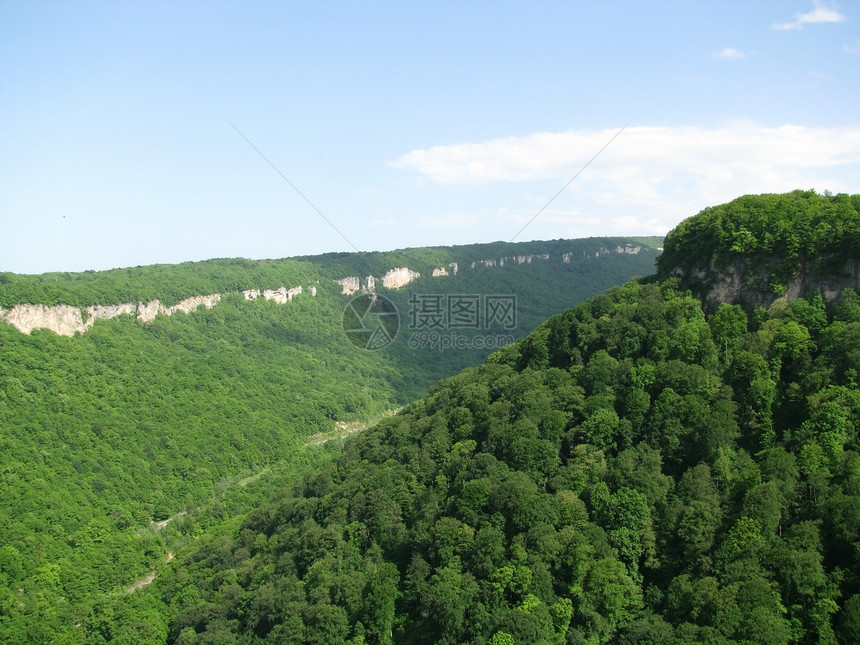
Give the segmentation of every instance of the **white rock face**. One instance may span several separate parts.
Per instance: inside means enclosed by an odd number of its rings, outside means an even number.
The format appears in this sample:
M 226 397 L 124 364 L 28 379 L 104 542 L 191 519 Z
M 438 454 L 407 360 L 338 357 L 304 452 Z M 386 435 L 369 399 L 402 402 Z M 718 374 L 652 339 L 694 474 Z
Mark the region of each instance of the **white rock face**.
M 432 277 L 436 277 L 447 276 L 449 275 L 448 271 L 444 267 L 440 267 L 438 268 L 434 268 L 432 272 Z
M 66 305 L 49 306 L 24 304 L 15 306 L 10 310 L 0 309 L 0 319 L 16 327 L 19 331 L 28 334 L 34 329 L 41 328 L 48 329 L 60 335 L 72 336 L 76 333 L 82 333 L 91 327 L 95 320 L 107 320 L 122 315 L 134 315 L 142 322 L 152 322 L 158 314 L 170 316 L 177 312 L 190 313 L 202 305 L 208 309 L 213 307 L 221 300 L 221 294 L 212 294 L 187 298 L 170 307 L 164 307 L 157 299 L 149 302 L 128 303 L 90 306 L 85 309 L 87 316 L 86 323 L 79 308 Z M 277 290 L 264 292 L 264 296 L 277 302 L 284 303 L 291 301 L 293 297 L 302 293 L 302 286 L 289 289 L 282 287 Z M 253 300 L 260 295 L 259 290 L 249 290 L 242 292 L 246 300 Z M 311 294 L 316 296 L 316 287 L 310 287 Z
M 534 259 L 549 260 L 550 256 L 549 254 L 540 254 L 536 255 L 532 254 L 533 255 L 524 255 L 507 257 L 503 257 L 498 260 L 498 266 L 503 267 L 507 261 L 515 262 L 518 264 L 530 264 Z M 477 262 L 486 266 L 496 266 L 496 260 L 482 260 Z M 476 263 L 472 262 L 472 268 L 474 268 Z
M 389 271 L 381 278 L 384 289 L 398 289 L 404 287 L 415 279 L 420 277 L 420 273 L 411 270 L 405 267 L 399 267 Z
M 286 303 L 288 299 L 287 291 L 285 287 L 281 287 L 276 290 L 264 290 L 261 295 L 267 300 L 271 300 L 277 303 L 282 304 Z
M 370 275 L 369 274 L 366 278 L 366 289 L 369 291 L 374 291 L 375 287 L 375 280 L 374 276 Z
M 612 249 L 602 248 L 595 254 L 595 258 L 600 256 L 613 253 L 617 254 L 638 255 L 642 248 L 642 246 L 640 245 L 627 244 L 623 246 L 619 245 Z
M 76 333 L 83 333 L 87 327 L 84 322 L 79 308 L 66 305 L 59 305 L 53 306 L 24 304 L 14 306 L 5 316 L 6 322 L 14 326 L 22 332 L 28 335 L 35 328 L 47 328 L 61 335 L 72 336 Z
M 284 304 L 291 301 L 294 296 L 302 293 L 302 286 L 298 286 L 288 290 L 284 286 L 276 290 L 264 290 L 262 294 L 265 299 L 274 301 L 280 304 Z
M 350 295 L 359 290 L 360 289 L 359 278 L 356 276 L 351 276 L 334 281 L 341 286 L 343 295 Z
M 459 268 L 458 263 L 454 262 L 453 262 L 448 265 L 451 267 L 454 276 L 458 275 Z
M 478 265 L 482 265 L 488 267 L 493 267 L 497 266 L 497 261 L 494 259 L 486 259 L 482 260 L 478 260 L 471 263 L 471 268 L 475 268 Z
M 124 314 L 131 315 L 136 315 L 136 306 L 130 303 L 122 303 L 124 304 L 102 306 L 100 305 L 87 307 L 86 311 L 88 315 L 87 327 L 91 326 L 93 321 L 97 319 L 107 320 Z
M 143 322 L 152 322 L 155 318 L 162 308 L 160 303 L 158 300 L 154 300 L 147 303 L 139 302 L 137 308 L 137 318 Z
M 317 288 L 314 286 L 310 286 L 309 289 L 311 296 L 314 297 L 317 295 Z
M 183 300 L 169 308 L 162 308 L 160 312 L 169 315 L 177 312 L 190 313 L 203 304 L 209 310 L 222 299 L 220 294 L 209 294 L 211 295 L 196 296 Z

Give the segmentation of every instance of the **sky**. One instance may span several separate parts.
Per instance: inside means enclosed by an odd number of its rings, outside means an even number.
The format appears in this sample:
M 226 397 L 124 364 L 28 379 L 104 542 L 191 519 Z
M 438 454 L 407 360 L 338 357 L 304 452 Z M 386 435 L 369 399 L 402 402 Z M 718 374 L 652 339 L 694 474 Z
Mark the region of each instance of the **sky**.
M 18 273 L 72 272 L 230 257 L 265 259 L 330 252 L 598 236 L 664 235 L 685 218 L 741 195 L 806 190 L 860 193 L 860 3 L 801 0 L 489 2 L 325 2 L 161 2 L 0 0 L 0 270 Z

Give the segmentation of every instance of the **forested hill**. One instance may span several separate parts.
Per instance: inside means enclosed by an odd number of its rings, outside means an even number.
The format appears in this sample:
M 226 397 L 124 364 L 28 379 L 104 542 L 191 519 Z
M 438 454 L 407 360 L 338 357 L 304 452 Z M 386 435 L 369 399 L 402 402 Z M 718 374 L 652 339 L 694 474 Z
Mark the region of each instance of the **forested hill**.
M 311 458 L 303 446 L 340 431 L 360 427 L 426 394 L 431 384 L 480 361 L 496 348 L 526 334 L 551 315 L 634 276 L 652 273 L 659 239 L 603 238 L 410 250 L 381 254 L 349 254 L 269 261 L 225 260 L 80 273 L 30 276 L 0 273 L 0 317 L 50 322 L 55 314 L 69 315 L 80 329 L 67 337 L 33 325 L 28 334 L 0 321 L 0 636 L 0 643 L 53 643 L 148 642 L 141 621 L 119 618 L 128 592 L 149 579 L 180 545 L 229 522 L 259 504 L 269 482 L 289 480 L 298 464 Z M 371 333 L 391 311 L 369 312 L 368 276 L 375 276 L 378 301 L 392 304 L 400 324 L 374 346 Z M 381 278 L 397 268 L 412 281 L 400 288 L 386 288 Z M 345 295 L 343 278 L 353 278 L 363 290 Z M 163 613 L 145 619 L 157 633 Z M 506 305 L 488 320 L 487 303 Z M 281 290 L 284 297 L 269 299 L 264 292 Z
M 667 236 L 664 252 L 659 260 L 658 272 L 662 279 L 675 274 L 682 278 L 682 284 L 704 299 L 711 310 L 722 302 L 739 302 L 750 312 L 755 306 L 768 306 L 782 296 L 793 298 L 818 294 L 830 302 L 838 297 L 843 288 L 860 289 L 860 195 L 820 195 L 812 191 L 795 191 L 791 193 L 741 197 L 729 203 L 708 208 L 683 222 Z
M 164 305 L 171 306 L 184 299 L 214 293 L 221 294 L 325 283 L 356 275 L 365 286 L 367 276 L 380 277 L 392 269 L 403 266 L 419 273 L 425 280 L 433 276 L 434 270 L 444 269 L 446 275 L 455 274 L 467 282 L 488 267 L 520 267 L 544 272 L 548 278 L 567 268 L 571 278 L 576 277 L 590 289 L 597 285 L 586 284 L 600 281 L 597 275 L 636 268 L 650 274 L 662 243 L 659 237 L 603 237 L 571 240 L 479 244 L 445 247 L 423 247 L 384 252 L 337 253 L 270 260 L 219 259 L 170 265 L 154 265 L 75 273 L 50 273 L 26 275 L 0 271 L 0 307 L 10 308 L 19 304 L 69 305 L 79 307 L 159 300 Z M 604 262 L 613 257 L 617 262 Z
M 125 622 L 152 616 L 152 642 L 189 643 L 473 643 L 480 644 L 571 643 L 857 644 L 860 640 L 860 296 L 849 288 L 828 304 L 822 295 L 779 300 L 767 309 L 723 303 L 711 312 L 673 277 L 627 283 L 553 317 L 525 338 L 494 353 L 484 364 L 439 383 L 427 396 L 344 443 L 294 485 L 278 491 L 231 532 L 203 538 L 179 554 L 162 576 L 122 608 Z M 675 249 L 684 249 L 683 224 L 676 233 Z M 90 621 L 111 637 L 110 625 Z M 768 199 L 744 201 L 752 210 Z

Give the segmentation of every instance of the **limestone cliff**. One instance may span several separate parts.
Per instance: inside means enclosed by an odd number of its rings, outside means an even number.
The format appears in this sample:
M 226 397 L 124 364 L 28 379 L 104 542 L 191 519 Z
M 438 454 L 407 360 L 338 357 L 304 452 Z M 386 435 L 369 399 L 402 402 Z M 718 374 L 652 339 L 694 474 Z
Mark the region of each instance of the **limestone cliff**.
M 350 276 L 334 281 L 341 286 L 343 295 L 351 295 L 360 289 L 360 282 L 358 276 Z
M 420 277 L 420 273 L 405 267 L 400 267 L 389 270 L 381 279 L 381 282 L 386 289 L 398 289 L 404 287 L 417 278 Z
M 265 299 L 274 301 L 280 304 L 284 304 L 291 301 L 296 296 L 302 294 L 302 287 L 298 286 L 287 290 L 284 286 L 276 290 L 264 290 L 262 294 Z
M 72 336 L 76 333 L 82 333 L 90 326 L 83 321 L 83 317 L 79 308 L 66 305 L 59 305 L 53 306 L 24 304 L 12 307 L 3 317 L 6 322 L 14 326 L 22 332 L 28 334 L 35 328 L 45 328 L 50 329 L 61 335 Z
M 171 306 L 165 306 L 158 300 L 143 302 L 91 306 L 83 309 L 63 304 L 54 306 L 19 304 L 5 310 L 0 308 L 0 320 L 12 325 L 24 333 L 30 333 L 33 329 L 44 328 L 66 336 L 86 332 L 96 320 L 107 320 L 122 315 L 130 315 L 145 323 L 152 322 L 159 315 L 171 315 L 177 312 L 189 313 L 201 306 L 214 307 L 221 298 L 221 293 L 191 297 Z M 361 291 L 372 292 L 379 288 L 393 290 L 402 289 L 421 277 L 421 273 L 407 266 L 397 266 L 386 271 L 381 277 L 352 275 L 335 280 L 343 295 L 350 296 Z M 427 269 L 428 274 L 435 278 L 461 275 L 460 270 L 479 269 L 486 267 L 503 267 L 507 264 L 524 265 L 552 260 L 570 263 L 574 257 L 572 252 L 555 254 L 545 253 L 520 254 L 475 260 L 467 264 L 462 261 Z M 302 285 L 290 288 L 282 287 L 275 289 L 248 289 L 240 292 L 246 301 L 262 298 L 283 304 L 304 293 Z M 615 246 L 590 246 L 588 251 L 582 251 L 581 260 L 588 260 L 608 254 L 638 254 L 642 247 L 634 244 L 624 243 Z M 317 287 L 308 285 L 307 290 L 314 297 L 317 293 Z
M 657 278 L 679 277 L 683 288 L 688 288 L 712 309 L 722 303 L 737 303 L 749 310 L 759 306 L 767 307 L 780 298 L 791 299 L 819 295 L 829 302 L 836 299 L 842 290 L 860 288 L 860 195 L 817 193 L 813 191 L 795 191 L 783 194 L 746 195 L 725 204 L 707 208 L 680 223 L 665 239 L 663 252 L 657 262 Z
M 70 336 L 87 331 L 93 324 L 95 320 L 107 320 L 122 315 L 133 315 L 140 321 L 146 323 L 151 322 L 159 315 L 172 315 L 177 312 L 190 313 L 203 305 L 209 310 L 221 300 L 221 294 L 212 294 L 192 297 L 181 301 L 167 308 L 157 300 L 146 302 L 90 306 L 83 309 L 63 304 L 51 306 L 39 304 L 19 304 L 8 310 L 0 309 L 0 319 L 28 335 L 33 329 L 47 329 L 61 335 Z M 302 287 L 298 286 L 290 289 L 282 288 L 262 292 L 264 298 L 280 303 L 290 302 L 293 297 L 302 293 Z M 260 290 L 249 290 L 242 292 L 247 300 L 253 300 L 261 294 Z M 316 289 L 311 286 L 311 294 L 316 296 Z
M 385 289 L 398 289 L 402 288 L 420 276 L 421 274 L 406 267 L 399 267 L 390 270 L 383 275 L 379 280 Z M 365 277 L 363 287 L 359 276 L 349 276 L 333 281 L 337 284 L 341 286 L 341 293 L 348 296 L 361 290 L 368 292 L 375 291 L 377 284 L 377 280 L 372 274 Z M 434 271 L 434 275 L 442 275 Z
M 722 303 L 738 303 L 748 310 L 761 306 L 766 308 L 781 298 L 791 299 L 819 294 L 828 302 L 835 301 L 846 287 L 860 292 L 860 258 L 841 258 L 835 264 L 819 261 L 813 262 L 798 262 L 792 271 L 786 272 L 786 262 L 778 258 L 750 258 L 738 257 L 724 263 L 712 259 L 706 268 L 697 267 L 690 269 L 676 267 L 671 274 L 681 278 L 682 282 L 704 301 L 709 310 L 713 310 Z

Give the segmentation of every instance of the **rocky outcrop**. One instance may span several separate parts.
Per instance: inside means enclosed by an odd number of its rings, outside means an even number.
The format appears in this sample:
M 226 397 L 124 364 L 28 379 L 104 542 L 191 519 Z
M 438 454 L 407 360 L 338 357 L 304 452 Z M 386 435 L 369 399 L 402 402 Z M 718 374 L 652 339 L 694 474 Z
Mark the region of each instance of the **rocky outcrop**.
M 420 273 L 414 271 L 405 267 L 399 267 L 389 270 L 381 279 L 383 287 L 387 289 L 398 289 L 404 287 L 417 278 L 420 277 Z
M 405 286 L 420 276 L 420 273 L 405 267 L 399 267 L 390 270 L 379 279 L 384 289 L 398 289 Z M 362 290 L 361 282 L 358 276 L 350 276 L 333 281 L 337 284 L 341 286 L 341 293 L 348 296 Z M 363 290 L 367 292 L 372 292 L 376 289 L 377 283 L 377 279 L 372 275 L 368 275 L 365 279 Z
M 827 302 L 835 301 L 846 287 L 860 292 L 860 259 L 854 258 L 843 259 L 831 270 L 822 270 L 826 263 L 818 260 L 812 268 L 804 262 L 786 278 L 784 274 L 784 262 L 777 259 L 757 259 L 754 264 L 740 258 L 723 264 L 712 259 L 707 269 L 698 268 L 686 273 L 680 268 L 672 271 L 704 301 L 708 309 L 713 310 L 723 303 L 741 304 L 747 311 L 759 306 L 767 308 L 780 298 L 792 299 L 820 294 Z
M 351 295 L 360 290 L 360 282 L 358 276 L 350 276 L 334 281 L 334 282 L 342 287 L 341 295 Z
M 213 308 L 221 299 L 221 294 L 210 294 L 212 295 L 195 296 L 181 301 L 172 307 L 166 308 L 162 308 L 161 312 L 167 315 L 171 315 L 175 313 L 180 312 L 187 314 L 195 310 L 201 305 L 209 309 Z
M 629 244 L 619 245 L 613 248 L 601 247 L 599 250 L 595 251 L 593 257 L 598 258 L 602 256 L 614 254 L 623 255 L 638 255 L 643 249 L 642 245 Z M 562 255 L 562 261 L 565 263 L 571 263 L 573 256 L 573 252 L 567 252 Z M 583 254 L 583 257 L 590 257 L 592 256 Z
M 83 333 L 89 326 L 84 322 L 80 308 L 64 305 L 53 306 L 24 304 L 15 306 L 5 314 L 4 318 L 6 322 L 12 325 L 25 334 L 29 334 L 33 329 L 42 328 L 50 329 L 61 335 L 72 336 L 76 333 Z
M 637 245 L 628 244 L 624 246 L 616 246 L 615 248 L 611 249 L 604 247 L 595 253 L 596 258 L 604 255 L 615 254 L 624 255 L 622 254 L 633 255 L 638 255 L 642 247 Z
M 437 267 L 439 268 L 434 268 L 432 272 L 432 277 L 437 277 L 448 276 L 449 274 L 446 268 L 442 267 Z
M 280 304 L 284 304 L 291 301 L 293 297 L 302 293 L 302 287 L 298 286 L 287 290 L 284 286 L 276 290 L 265 290 L 261 293 L 265 299 L 273 301 Z
M 91 327 L 95 320 L 107 320 L 122 315 L 133 315 L 140 321 L 146 323 L 151 322 L 159 315 L 172 315 L 178 312 L 189 314 L 202 305 L 208 309 L 214 307 L 221 299 L 221 294 L 211 294 L 188 298 L 168 307 L 163 306 L 158 299 L 147 302 L 89 306 L 83 310 L 69 305 L 59 305 L 25 304 L 17 305 L 8 310 L 0 309 L 0 319 L 13 326 L 22 332 L 28 334 L 34 329 L 47 329 L 60 335 L 71 336 L 77 333 L 83 333 Z M 289 289 L 282 288 L 261 292 L 265 298 L 281 303 L 289 302 L 294 297 L 302 293 L 302 286 Z M 253 300 L 262 294 L 259 290 L 242 291 L 246 300 Z M 311 287 L 311 294 L 316 296 L 316 288 Z
M 137 306 L 130 303 L 124 303 L 119 305 L 95 306 L 86 307 L 86 311 L 88 316 L 88 324 L 91 324 L 90 320 L 102 319 L 105 320 L 114 318 L 120 315 L 136 315 L 137 311 Z
M 159 313 L 163 310 L 161 304 L 158 300 L 154 300 L 147 303 L 139 303 L 137 310 L 137 318 L 143 322 L 152 322 Z
M 507 256 L 497 259 L 485 259 L 473 261 L 471 264 L 471 268 L 476 268 L 477 266 L 494 267 L 498 266 L 503 267 L 506 262 L 514 262 L 518 264 L 531 264 L 533 260 L 550 260 L 550 254 L 532 254 L 530 255 Z
M 512 261 L 518 264 L 531 264 L 532 260 L 536 259 L 545 260 L 549 260 L 549 254 L 541 254 L 537 255 L 524 255 L 508 257 L 504 257 L 500 259 L 499 266 L 504 266 L 506 261 Z

